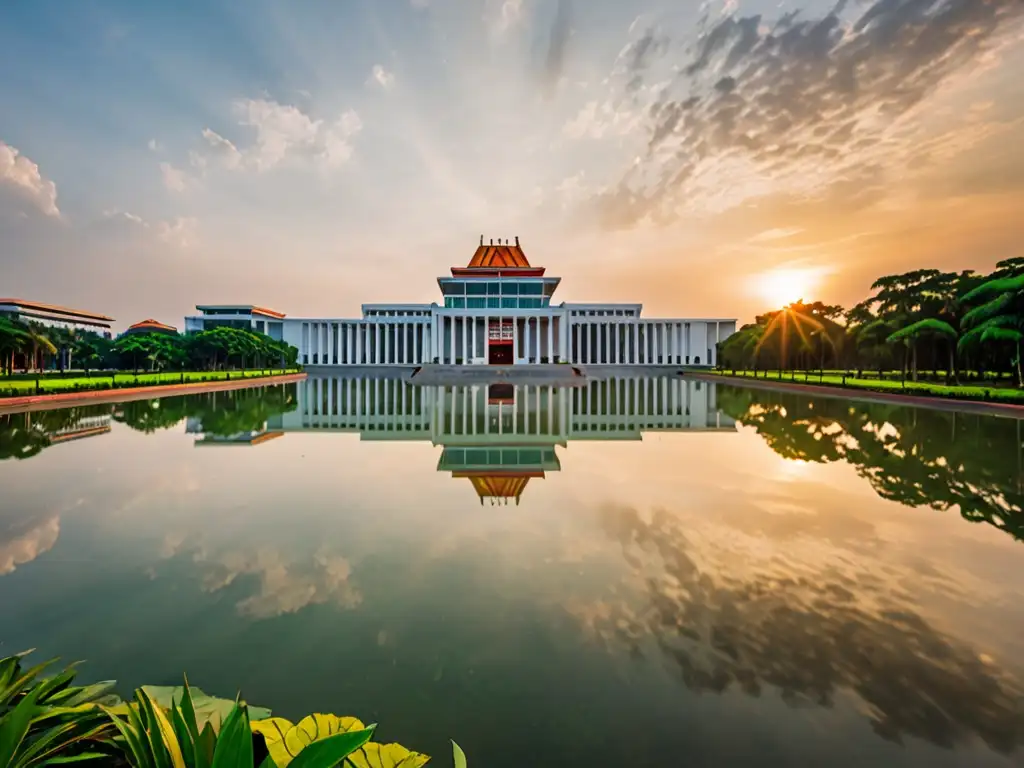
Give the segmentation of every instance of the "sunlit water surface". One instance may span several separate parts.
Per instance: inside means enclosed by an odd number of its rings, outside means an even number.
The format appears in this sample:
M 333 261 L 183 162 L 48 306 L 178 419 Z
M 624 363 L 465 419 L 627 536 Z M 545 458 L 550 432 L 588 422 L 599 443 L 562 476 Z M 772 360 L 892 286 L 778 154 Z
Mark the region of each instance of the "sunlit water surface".
M 435 764 L 450 765 L 448 737 L 464 745 L 472 766 L 979 766 L 1022 765 L 1024 734 L 1024 526 L 1019 421 L 729 388 L 674 379 L 615 379 L 583 388 L 416 388 L 394 381 L 323 378 L 285 387 L 0 417 L 0 556 L 0 650 L 86 660 L 85 678 L 118 680 L 123 693 L 141 684 L 176 684 L 183 674 L 210 694 L 243 696 L 288 718 L 323 710 L 381 723 L 377 736 L 435 755 Z

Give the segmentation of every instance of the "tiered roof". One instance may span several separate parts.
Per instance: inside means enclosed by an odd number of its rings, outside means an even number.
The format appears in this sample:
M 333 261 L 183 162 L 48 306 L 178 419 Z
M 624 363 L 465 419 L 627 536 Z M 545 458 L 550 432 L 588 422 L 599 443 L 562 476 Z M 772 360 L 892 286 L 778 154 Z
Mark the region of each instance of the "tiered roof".
M 546 270 L 542 267 L 532 267 L 523 250 L 517 236 L 513 245 L 507 239 L 503 242 L 499 239 L 496 244 L 493 239 L 486 245 L 481 236 L 480 243 L 467 267 L 451 267 L 452 275 L 457 277 L 476 276 L 500 276 L 541 277 Z

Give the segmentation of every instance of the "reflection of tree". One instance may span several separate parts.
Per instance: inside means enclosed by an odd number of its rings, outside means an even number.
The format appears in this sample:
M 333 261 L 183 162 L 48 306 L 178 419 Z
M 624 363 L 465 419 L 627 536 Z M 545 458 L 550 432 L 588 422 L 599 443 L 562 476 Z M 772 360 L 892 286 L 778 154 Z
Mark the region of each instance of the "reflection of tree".
M 916 613 L 886 602 L 871 584 L 861 584 L 837 572 L 816 573 L 813 577 L 769 572 L 719 576 L 698 564 L 681 520 L 661 511 L 648 520 L 630 508 L 607 508 L 601 517 L 606 532 L 621 543 L 625 558 L 644 585 L 650 601 L 645 611 L 620 616 L 607 609 L 592 617 L 593 626 L 607 642 L 623 642 L 641 656 L 651 640 L 679 672 L 686 686 L 695 691 L 719 693 L 735 688 L 755 697 L 767 686 L 779 690 L 785 702 L 830 707 L 842 690 L 854 691 L 868 706 L 873 729 L 891 742 L 914 736 L 948 749 L 977 737 L 1000 753 L 1010 753 L 1024 741 L 1024 717 L 1021 694 L 1014 683 L 965 644 L 938 631 Z
M 295 409 L 297 405 L 294 385 L 279 385 L 140 401 L 128 402 L 119 406 L 115 419 L 138 431 L 151 432 L 176 426 L 187 417 L 198 418 L 202 423 L 203 431 L 208 434 L 227 436 L 260 429 L 269 418 Z
M 1021 422 L 1017 420 L 887 404 L 851 403 L 843 399 L 814 398 L 792 393 L 719 387 L 718 403 L 725 413 L 755 430 L 776 453 L 785 458 L 817 462 L 845 461 L 853 465 L 881 497 L 911 506 L 928 506 L 941 511 L 957 505 L 965 519 L 992 524 L 1019 539 L 1024 539 L 1024 486 L 1022 482 Z
M 55 432 L 73 427 L 78 422 L 86 418 L 110 413 L 110 406 L 100 405 L 45 411 L 8 414 L 0 415 L 0 460 L 12 458 L 19 459 L 29 458 L 38 454 L 51 444 L 51 437 Z

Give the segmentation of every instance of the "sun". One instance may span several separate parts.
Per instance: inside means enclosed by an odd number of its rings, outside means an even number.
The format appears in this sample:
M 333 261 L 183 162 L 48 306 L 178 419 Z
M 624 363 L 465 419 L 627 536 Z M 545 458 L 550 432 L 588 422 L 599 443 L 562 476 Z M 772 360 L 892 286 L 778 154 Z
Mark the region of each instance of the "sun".
M 813 269 L 776 269 L 755 276 L 753 281 L 756 292 L 760 297 L 770 303 L 771 309 L 779 309 L 794 302 L 801 300 L 810 301 L 814 300 L 812 293 L 816 290 L 820 282 L 820 277 Z

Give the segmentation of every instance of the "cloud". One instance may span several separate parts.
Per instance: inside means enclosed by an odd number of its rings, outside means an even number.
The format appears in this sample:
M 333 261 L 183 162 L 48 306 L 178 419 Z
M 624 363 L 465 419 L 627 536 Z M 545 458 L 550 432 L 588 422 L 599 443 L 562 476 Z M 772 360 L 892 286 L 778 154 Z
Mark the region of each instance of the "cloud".
M 205 128 L 202 132 L 203 137 L 211 148 L 214 155 L 218 157 L 226 168 L 233 169 L 240 167 L 242 158 L 241 153 L 233 143 L 209 128 Z
M 155 152 L 162 151 L 163 147 L 155 138 L 151 138 L 147 143 L 148 150 Z
M 198 220 L 193 217 L 177 217 L 169 221 L 160 221 L 155 224 L 154 228 L 158 238 L 164 242 L 182 248 L 189 248 L 194 244 L 196 232 L 198 227 Z
M 175 192 L 184 192 L 186 185 L 186 179 L 184 171 L 175 167 L 167 162 L 161 162 L 159 166 L 164 186 L 169 190 Z
M 103 210 L 103 217 L 109 220 L 126 222 L 146 230 L 153 232 L 160 241 L 182 248 L 189 248 L 194 244 L 198 226 L 198 220 L 193 217 L 178 217 L 168 220 L 149 221 L 138 215 L 118 208 Z
M 551 98 L 563 75 L 568 44 L 571 32 L 571 5 L 570 0 L 557 0 L 556 12 L 549 35 L 548 48 L 544 64 L 543 77 L 544 93 L 546 98 Z
M 524 15 L 523 0 L 501 0 L 497 3 L 493 0 L 490 4 L 493 21 L 491 25 L 493 34 L 497 36 L 501 36 L 513 28 L 519 25 Z
M 189 155 L 191 165 L 204 172 L 214 163 L 231 170 L 246 170 L 267 171 L 280 165 L 290 158 L 321 160 L 328 168 L 336 168 L 346 163 L 354 153 L 353 139 L 363 128 L 360 116 L 353 110 L 345 111 L 333 122 L 313 118 L 297 106 L 283 104 L 267 99 L 242 99 L 234 102 L 232 107 L 240 125 L 255 129 L 255 139 L 249 146 L 240 146 L 209 127 L 202 129 L 205 150 L 193 150 Z
M 329 166 L 335 167 L 346 163 L 352 156 L 354 150 L 351 140 L 362 130 L 363 124 L 358 114 L 351 110 L 344 113 L 325 134 L 323 141 L 323 156 Z
M 204 572 L 203 589 L 207 592 L 216 592 L 227 587 L 243 576 L 256 576 L 259 581 L 258 591 L 236 604 L 237 613 L 257 619 L 264 619 L 297 612 L 310 605 L 330 603 L 348 609 L 357 607 L 362 601 L 362 594 L 351 582 L 351 566 L 345 558 L 336 555 L 318 554 L 309 562 L 292 563 L 287 561 L 279 551 L 262 550 L 255 552 L 226 551 L 211 556 L 200 550 L 194 558 Z
M 848 201 L 852 209 L 874 204 L 884 195 L 891 178 L 906 168 L 921 137 L 920 106 L 957 76 L 968 76 L 1024 13 L 1024 4 L 1003 0 L 876 0 L 858 5 L 841 0 L 825 15 L 813 18 L 791 12 L 772 23 L 759 16 L 714 15 L 706 17 L 677 74 L 663 86 L 651 85 L 649 69 L 670 46 L 648 30 L 625 49 L 619 63 L 620 93 L 635 94 L 632 103 L 645 112 L 645 142 L 639 161 L 624 170 L 615 188 L 599 199 L 610 223 L 629 225 L 649 216 L 667 222 L 682 212 L 719 212 L 774 193 Z
M 0 543 L 0 575 L 8 574 L 14 571 L 17 566 L 31 562 L 42 554 L 52 549 L 58 538 L 60 529 L 60 521 L 59 516 L 54 516 L 36 527 L 15 537 Z
M 367 80 L 368 85 L 377 85 L 386 90 L 392 87 L 395 81 L 395 76 L 393 72 L 389 72 L 381 64 L 375 64 Z
M 26 198 L 48 216 L 59 217 L 60 212 L 56 204 L 57 190 L 54 182 L 43 177 L 37 164 L 22 154 L 15 148 L 0 140 L 0 183 L 13 188 L 21 195 Z

